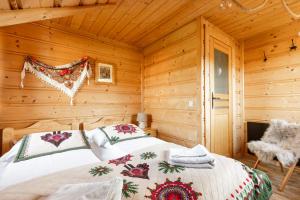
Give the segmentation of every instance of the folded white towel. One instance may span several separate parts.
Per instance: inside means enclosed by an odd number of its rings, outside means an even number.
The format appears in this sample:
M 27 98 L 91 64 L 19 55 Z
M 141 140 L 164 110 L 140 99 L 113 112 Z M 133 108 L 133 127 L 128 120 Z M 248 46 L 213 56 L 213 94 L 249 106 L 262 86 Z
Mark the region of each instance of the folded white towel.
M 199 157 L 173 157 L 169 156 L 169 160 L 173 161 L 172 162 L 188 164 L 199 164 L 210 163 L 214 161 L 216 159 L 210 154 L 205 155 L 207 156 Z
M 181 163 L 174 162 L 170 160 L 169 159 L 169 163 L 173 165 L 184 166 L 182 167 L 191 168 L 207 169 L 211 169 L 214 168 L 215 164 L 215 161 L 214 161 L 210 163 L 197 164 Z
M 190 149 L 191 148 L 170 148 L 170 156 L 175 158 L 184 157 L 199 157 L 206 156 L 208 152 L 205 147 L 199 144 L 199 145 L 196 146 Z
M 49 196 L 44 200 L 100 200 L 98 199 L 105 200 L 121 200 L 122 195 L 123 179 L 119 177 L 116 177 L 112 179 L 112 180 L 100 182 L 87 183 L 71 184 L 65 185 L 59 188 L 55 193 Z

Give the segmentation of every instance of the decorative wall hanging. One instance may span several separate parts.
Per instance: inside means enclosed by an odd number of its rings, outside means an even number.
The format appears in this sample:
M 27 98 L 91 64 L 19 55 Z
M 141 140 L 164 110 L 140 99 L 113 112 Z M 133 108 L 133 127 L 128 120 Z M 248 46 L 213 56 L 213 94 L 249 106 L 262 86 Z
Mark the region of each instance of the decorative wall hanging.
M 96 83 L 113 84 L 115 80 L 114 79 L 114 68 L 112 64 L 103 63 L 97 62 L 95 65 L 95 81 Z
M 233 4 L 239 8 L 244 12 L 249 13 L 253 13 L 259 11 L 265 7 L 266 5 L 270 0 L 261 0 L 262 2 L 262 3 L 252 8 L 249 8 L 243 5 L 238 1 L 240 0 L 221 0 L 220 5 L 221 8 L 224 9 L 231 8 Z M 298 14 L 291 10 L 286 0 L 281 0 L 281 2 L 286 11 L 295 19 L 300 19 L 300 14 Z
M 43 63 L 30 56 L 26 56 L 23 69 L 21 73 L 21 88 L 25 87 L 24 86 L 23 81 L 24 81 L 26 70 L 32 73 L 40 79 L 44 81 L 50 85 L 60 90 L 64 93 L 71 98 L 70 104 L 73 105 L 73 100 L 74 96 L 82 84 L 85 78 L 88 77 L 88 85 L 89 83 L 89 79 L 92 73 L 90 64 L 87 56 L 81 59 L 68 64 L 63 65 L 59 66 L 51 66 Z

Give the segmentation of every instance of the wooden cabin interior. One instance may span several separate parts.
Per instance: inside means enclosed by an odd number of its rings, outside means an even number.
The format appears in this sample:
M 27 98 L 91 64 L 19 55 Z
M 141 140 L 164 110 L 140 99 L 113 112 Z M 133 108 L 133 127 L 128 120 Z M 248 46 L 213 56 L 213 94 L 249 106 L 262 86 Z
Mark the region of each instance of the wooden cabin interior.
M 223 199 L 300 200 L 300 194 L 300 1 L 296 0 L 0 0 L 0 143 L 2 151 L 0 161 L 0 200 L 36 199 L 47 196 L 58 200 L 59 188 L 65 185 L 101 181 L 104 176 L 115 177 L 116 168 L 108 167 L 117 162 L 116 167 L 124 167 L 122 185 L 121 196 L 103 198 L 103 194 L 97 199 L 201 199 L 214 200 Z M 142 142 L 143 138 L 136 139 L 135 143 L 123 144 L 121 151 L 133 148 L 132 152 L 126 151 L 129 160 L 116 161 L 118 157 L 108 156 L 110 165 L 99 154 L 117 142 L 106 131 L 120 131 L 112 125 L 123 125 L 125 133 L 116 140 L 131 142 L 129 135 L 138 130 L 151 135 L 154 144 L 164 146 L 170 153 L 169 162 L 158 163 L 159 168 L 155 172 L 155 159 L 161 155 L 153 151 L 162 147 L 151 146 L 153 142 Z M 214 169 L 205 169 L 171 164 L 172 150 L 181 148 L 187 151 L 196 147 L 201 147 L 216 157 L 208 165 Z M 68 148 L 61 145 L 79 134 L 95 143 L 98 149 L 92 154 L 85 155 L 87 150 L 77 146 L 71 149 L 82 149 L 69 151 L 62 149 L 56 154 L 46 151 L 46 144 L 34 144 L 35 138 L 52 143 L 50 148 Z M 125 169 L 130 160 L 148 165 L 149 175 L 137 178 Z M 193 182 L 192 187 L 160 192 L 158 184 L 169 183 L 179 177 L 182 184 Z M 87 136 L 91 130 L 103 131 L 107 137 L 107 144 L 99 144 L 93 132 L 91 139 Z M 23 177 L 26 166 L 33 170 L 41 167 L 41 176 Z M 44 131 L 59 135 L 58 140 L 52 138 L 45 140 L 43 136 L 31 136 Z M 90 168 L 91 175 L 81 172 L 96 161 L 106 172 L 99 172 L 99 167 Z M 43 167 L 41 163 L 63 166 L 55 171 Z M 59 154 L 71 163 L 61 165 L 55 156 Z M 242 179 L 247 172 L 251 178 L 249 187 Z M 86 156 L 90 161 L 71 164 L 75 158 L 79 160 Z M 138 159 L 135 153 L 148 148 Z M 278 133 L 280 137 L 275 143 L 271 137 Z M 61 130 L 79 131 L 67 134 Z M 60 178 L 59 174 L 64 172 L 67 178 Z M 39 184 L 45 184 L 44 188 L 36 189 Z M 261 143 L 268 145 L 259 150 Z M 200 179 L 209 181 L 205 186 Z M 74 199 L 65 195 L 63 199 Z M 143 180 L 150 180 L 148 186 Z M 185 177 L 194 177 L 191 181 Z M 139 143 L 139 148 L 132 147 Z M 72 142 L 79 145 L 78 140 Z

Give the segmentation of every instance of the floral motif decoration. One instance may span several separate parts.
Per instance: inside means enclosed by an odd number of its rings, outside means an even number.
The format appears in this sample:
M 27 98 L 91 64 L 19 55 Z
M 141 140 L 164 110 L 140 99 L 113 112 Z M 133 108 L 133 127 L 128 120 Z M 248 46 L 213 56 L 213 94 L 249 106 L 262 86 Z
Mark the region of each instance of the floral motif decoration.
M 140 155 L 141 159 L 145 160 L 149 159 L 153 159 L 157 157 L 157 155 L 153 152 L 145 152 Z
M 37 72 L 41 73 L 50 78 L 70 89 L 72 89 L 74 84 L 79 78 L 85 66 L 88 62 L 88 57 L 84 57 L 80 60 L 75 62 L 68 65 L 68 67 L 60 68 L 56 68 L 52 66 L 48 65 L 45 64 L 39 61 L 32 57 L 28 56 L 24 61 L 30 63 Z
M 123 170 L 121 173 L 122 175 L 132 177 L 147 179 L 149 179 L 148 174 L 149 169 L 149 165 L 146 163 L 142 163 L 144 164 L 139 164 L 136 166 L 131 165 L 133 164 L 128 164 L 124 166 L 127 170 Z
M 265 182 L 262 177 L 267 175 L 257 170 L 253 169 L 252 169 L 242 163 L 241 164 L 238 160 L 239 165 L 240 163 L 243 169 L 248 175 L 235 189 L 227 198 L 239 200 L 250 199 L 257 199 L 258 196 L 259 198 L 260 199 L 269 199 L 272 193 L 272 187 L 271 182 L 267 181 Z
M 133 183 L 134 182 L 128 181 L 125 179 L 123 181 L 122 195 L 126 198 L 130 198 L 132 194 L 136 194 L 138 191 L 138 185 Z
M 53 133 L 48 133 L 42 136 L 41 135 L 41 139 L 47 142 L 51 143 L 57 147 L 59 147 L 59 146 L 62 142 L 66 140 L 72 136 L 72 133 L 66 132 L 61 133 L 61 131 L 53 131 Z
M 128 134 L 136 133 L 137 130 L 136 129 L 133 125 L 127 124 L 120 124 L 115 126 L 115 130 L 119 133 L 123 133 L 125 134 L 130 133 Z
M 145 196 L 146 198 L 156 200 L 197 200 L 199 196 L 202 196 L 202 193 L 194 191 L 192 187 L 193 182 L 187 183 L 185 183 L 181 182 L 181 178 L 179 178 L 175 181 L 170 181 L 168 178 L 163 184 L 159 184 L 155 183 L 156 187 L 155 189 L 147 188 L 151 193 L 151 195 Z
M 129 161 L 131 161 L 131 159 L 133 156 L 129 154 L 127 155 L 116 159 L 110 160 L 109 160 L 108 164 L 115 164 L 117 166 L 120 164 L 125 164 Z
M 96 176 L 101 176 L 109 173 L 113 170 L 111 168 L 104 166 L 96 166 L 98 167 L 91 168 L 89 172 L 91 175 Z
M 185 167 L 177 165 L 172 165 L 169 163 L 165 161 L 161 162 L 159 164 L 159 171 L 161 171 L 166 174 L 169 173 L 173 173 L 175 172 L 180 173 L 180 172 L 185 170 Z
M 114 144 L 118 142 L 119 142 L 120 138 L 116 136 L 112 136 L 110 139 L 111 143 Z

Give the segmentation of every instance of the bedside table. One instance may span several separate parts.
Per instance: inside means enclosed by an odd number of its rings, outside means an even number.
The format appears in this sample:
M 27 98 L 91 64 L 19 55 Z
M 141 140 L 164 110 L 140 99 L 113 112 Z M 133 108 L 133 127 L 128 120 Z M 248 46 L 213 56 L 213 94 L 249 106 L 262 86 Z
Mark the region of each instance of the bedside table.
M 147 133 L 151 135 L 149 136 L 156 137 L 157 137 L 157 129 L 153 129 L 148 127 L 149 128 L 142 129 Z

